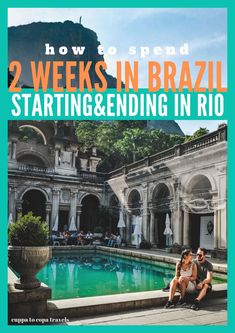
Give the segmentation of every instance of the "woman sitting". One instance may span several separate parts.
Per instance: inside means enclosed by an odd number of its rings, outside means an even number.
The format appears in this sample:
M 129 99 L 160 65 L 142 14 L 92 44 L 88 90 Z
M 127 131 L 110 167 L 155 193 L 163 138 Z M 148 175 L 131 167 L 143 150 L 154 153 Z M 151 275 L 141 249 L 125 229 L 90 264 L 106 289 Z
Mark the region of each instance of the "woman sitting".
M 192 261 L 192 251 L 189 249 L 185 249 L 181 254 L 181 259 L 176 265 L 176 271 L 175 276 L 172 280 L 170 284 L 170 291 L 169 298 L 165 306 L 166 309 L 175 305 L 173 301 L 174 296 L 177 288 L 179 289 L 180 293 L 180 298 L 177 304 L 177 305 L 181 305 L 186 302 L 185 301 L 185 294 L 186 292 L 191 293 L 195 291 L 196 290 L 196 286 L 197 268 L 196 264 Z
M 78 232 L 77 239 L 77 245 L 84 245 L 85 243 L 85 235 L 83 231 L 81 230 L 82 231 Z

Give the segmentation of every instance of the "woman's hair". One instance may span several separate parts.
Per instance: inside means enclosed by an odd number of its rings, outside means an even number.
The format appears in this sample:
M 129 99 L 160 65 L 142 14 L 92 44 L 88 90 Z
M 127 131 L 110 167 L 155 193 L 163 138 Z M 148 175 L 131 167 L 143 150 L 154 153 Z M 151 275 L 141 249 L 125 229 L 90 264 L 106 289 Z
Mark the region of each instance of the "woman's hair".
M 183 250 L 181 254 L 181 258 L 179 263 L 177 271 L 177 275 L 178 277 L 180 276 L 180 272 L 183 262 L 183 260 L 193 251 L 190 249 L 187 249 Z

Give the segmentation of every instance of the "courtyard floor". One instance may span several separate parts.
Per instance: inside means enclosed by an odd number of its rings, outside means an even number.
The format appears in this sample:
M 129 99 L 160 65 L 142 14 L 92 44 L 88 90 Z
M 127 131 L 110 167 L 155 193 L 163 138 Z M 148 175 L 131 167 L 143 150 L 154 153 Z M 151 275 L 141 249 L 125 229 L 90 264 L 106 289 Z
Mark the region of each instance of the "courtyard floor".
M 132 247 L 131 248 L 127 247 L 123 249 L 125 249 L 137 252 L 144 253 L 154 254 L 159 255 L 164 257 L 168 257 L 180 259 L 180 254 L 170 253 L 168 253 L 164 250 L 152 248 L 149 250 L 143 249 L 139 249 Z M 227 267 L 227 260 L 223 259 L 215 258 L 210 258 L 210 255 L 206 255 L 207 259 L 212 263 L 220 265 L 222 267 Z M 194 258 L 196 258 L 196 252 L 194 255 Z
M 81 326 L 86 325 L 99 325 L 104 326 L 113 325 L 111 326 L 120 325 L 138 325 L 142 326 L 155 325 L 165 325 L 169 326 L 174 325 L 181 325 L 185 326 L 190 325 L 227 325 L 227 298 L 219 298 L 217 299 L 212 299 L 205 301 L 202 307 L 198 312 L 190 309 L 177 307 L 170 309 L 164 309 L 163 307 L 159 307 L 142 310 L 138 310 L 118 313 L 119 314 L 108 314 L 84 318 L 82 319 L 71 319 L 66 325 L 77 325 Z

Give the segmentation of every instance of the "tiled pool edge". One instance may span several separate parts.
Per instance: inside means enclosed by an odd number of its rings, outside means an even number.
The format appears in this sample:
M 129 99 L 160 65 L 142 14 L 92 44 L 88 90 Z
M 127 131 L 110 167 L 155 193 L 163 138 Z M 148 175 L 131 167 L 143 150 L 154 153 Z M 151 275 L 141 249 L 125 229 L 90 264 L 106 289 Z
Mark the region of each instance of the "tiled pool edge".
M 109 313 L 121 312 L 122 311 L 140 309 L 150 307 L 164 306 L 168 298 L 168 293 L 161 291 L 146 291 L 148 292 L 143 292 L 123 294 L 119 294 L 104 296 L 80 298 L 68 299 L 62 300 L 48 301 L 48 316 L 51 318 L 79 318 Z M 213 290 L 211 294 L 208 295 L 208 298 L 218 298 L 227 296 L 227 284 L 219 284 L 213 286 Z
M 138 258 L 151 261 L 157 261 L 166 264 L 176 264 L 176 262 L 180 259 L 169 255 L 166 253 L 164 253 L 164 257 L 162 254 L 152 253 L 145 252 L 145 250 L 141 250 L 141 252 L 137 251 L 134 249 L 118 248 L 114 248 L 102 246 L 97 246 L 91 245 L 93 246 L 54 246 L 52 249 L 53 253 L 60 254 L 65 254 L 69 252 L 73 251 L 77 254 L 81 249 L 81 251 L 86 250 L 97 250 L 106 253 L 110 253 L 119 255 L 125 257 L 130 257 L 133 259 L 138 259 Z M 224 265 L 213 263 L 214 270 L 216 274 L 227 274 L 227 265 Z
M 96 246 L 96 249 L 103 252 L 122 255 L 126 256 L 130 256 L 133 258 L 140 258 L 152 261 L 156 261 L 168 264 L 176 264 L 179 260 L 180 255 L 178 255 L 178 258 L 172 257 L 167 254 L 167 253 L 163 255 L 161 254 L 149 253 L 142 250 L 139 252 L 136 251 L 131 249 L 117 248 L 113 248 L 101 246 Z M 218 264 L 213 264 L 214 270 L 217 273 L 227 274 L 227 266 Z

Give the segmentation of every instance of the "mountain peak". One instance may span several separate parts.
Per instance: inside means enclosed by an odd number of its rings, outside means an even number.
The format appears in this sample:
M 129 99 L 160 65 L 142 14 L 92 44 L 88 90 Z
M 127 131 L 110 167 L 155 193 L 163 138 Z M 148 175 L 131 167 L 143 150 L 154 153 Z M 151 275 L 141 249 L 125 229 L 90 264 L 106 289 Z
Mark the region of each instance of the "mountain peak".
M 90 74 L 92 85 L 100 81 L 94 69 L 94 64 L 99 61 L 104 61 L 103 55 L 98 54 L 97 48 L 100 44 L 96 33 L 92 30 L 85 27 L 80 23 L 76 23 L 68 20 L 63 22 L 35 22 L 25 25 L 14 27 L 10 27 L 8 30 L 9 48 L 9 55 L 8 59 L 9 63 L 14 60 L 20 61 L 22 66 L 22 72 L 21 79 L 23 85 L 32 86 L 32 82 L 30 66 L 30 61 L 41 61 L 44 63 L 47 61 L 85 61 L 83 62 L 91 61 L 93 65 Z M 104 72 L 109 88 L 116 88 L 116 79 L 104 71 Z M 74 55 L 71 46 L 84 46 L 85 50 L 83 55 Z M 48 44 L 54 48 L 56 54 L 48 55 L 45 54 L 45 44 Z M 68 50 L 67 54 L 63 55 L 59 54 L 59 48 L 62 46 L 66 46 Z M 61 81 L 61 86 L 65 86 L 66 84 L 65 79 Z M 51 76 L 49 82 L 50 88 L 52 85 L 52 77 Z M 82 17 L 78 17 L 80 22 Z

